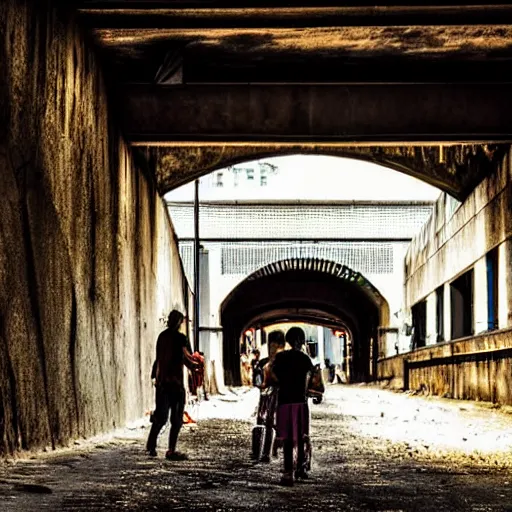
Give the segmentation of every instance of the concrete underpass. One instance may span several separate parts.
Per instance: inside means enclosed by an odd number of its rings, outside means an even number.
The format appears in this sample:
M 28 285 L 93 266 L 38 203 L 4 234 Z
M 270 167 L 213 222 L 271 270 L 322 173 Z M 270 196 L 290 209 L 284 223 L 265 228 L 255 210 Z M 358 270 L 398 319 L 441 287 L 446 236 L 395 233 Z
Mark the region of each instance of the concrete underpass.
M 510 467 L 512 386 L 512 107 L 507 70 L 512 63 L 512 7 L 502 4 L 436 3 L 422 6 L 397 2 L 266 2 L 139 0 L 2 0 L 0 12 L 0 510 L 236 509 L 457 510 L 512 510 Z M 241 342 L 248 331 L 261 349 L 270 328 L 295 322 L 313 326 L 319 363 L 336 342 L 344 384 L 329 385 L 323 404 L 312 407 L 314 462 L 311 481 L 290 491 L 276 487 L 281 463 L 251 464 L 248 453 L 258 391 L 241 386 Z M 338 187 L 341 195 L 307 201 L 300 197 L 248 200 L 236 189 L 229 201 L 174 202 L 167 197 L 183 186 L 213 176 L 219 189 L 228 174 L 261 163 L 260 186 L 271 184 L 275 160 L 283 157 L 316 158 L 307 179 L 319 180 L 323 158 L 332 158 L 360 177 L 363 191 L 376 186 L 355 163 L 437 187 L 436 200 L 385 199 L 385 185 L 372 200 L 351 196 L 349 187 Z M 205 353 L 211 399 L 199 404 L 197 426 L 186 428 L 180 441 L 192 459 L 175 465 L 145 457 L 144 444 L 155 396 L 150 377 L 157 337 L 173 308 L 193 319 L 185 328 L 192 345 Z M 190 268 L 195 255 L 200 278 Z M 339 192 L 332 180 L 323 189 Z

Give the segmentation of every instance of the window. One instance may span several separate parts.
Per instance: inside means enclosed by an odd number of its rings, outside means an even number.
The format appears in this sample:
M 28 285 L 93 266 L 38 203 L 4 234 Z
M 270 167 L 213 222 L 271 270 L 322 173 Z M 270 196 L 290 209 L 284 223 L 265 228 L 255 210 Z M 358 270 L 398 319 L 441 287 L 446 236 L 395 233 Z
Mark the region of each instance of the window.
M 413 350 L 417 348 L 424 347 L 426 344 L 426 317 L 427 305 L 426 300 L 424 300 L 411 307 L 413 328 L 412 347 Z
M 247 180 L 254 180 L 254 169 L 246 169 Z
M 266 186 L 267 184 L 267 176 L 262 174 L 260 177 L 260 186 Z
M 240 170 L 237 168 L 233 168 L 232 172 L 233 174 L 233 179 L 234 187 L 237 187 L 239 184 L 239 178 Z
M 444 341 L 444 285 L 436 289 L 436 342 L 438 343 Z
M 450 287 L 451 305 L 451 339 L 455 339 L 472 335 L 473 333 L 473 288 L 474 276 L 473 270 L 470 270 L 451 283 Z
M 493 330 L 498 329 L 499 325 L 498 324 L 498 248 L 495 248 L 487 254 L 486 258 L 487 276 L 487 290 L 488 330 Z
M 223 187 L 223 174 L 222 172 L 218 172 L 216 175 L 216 181 L 215 186 L 218 187 Z

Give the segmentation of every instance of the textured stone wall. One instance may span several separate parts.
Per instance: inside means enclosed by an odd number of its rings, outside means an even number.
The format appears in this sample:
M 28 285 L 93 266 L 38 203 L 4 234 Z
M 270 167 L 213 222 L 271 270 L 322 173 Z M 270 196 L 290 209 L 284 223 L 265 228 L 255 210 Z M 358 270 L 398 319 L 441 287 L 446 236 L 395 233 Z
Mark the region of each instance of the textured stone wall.
M 62 445 L 74 438 L 108 430 L 142 415 L 153 399 L 149 377 L 156 337 L 163 324 L 158 320 L 172 307 L 184 308 L 187 290 L 170 220 L 148 172 L 135 161 L 109 117 L 107 95 L 98 65 L 69 13 L 44 1 L 2 0 L 0 8 L 0 455 L 20 450 Z

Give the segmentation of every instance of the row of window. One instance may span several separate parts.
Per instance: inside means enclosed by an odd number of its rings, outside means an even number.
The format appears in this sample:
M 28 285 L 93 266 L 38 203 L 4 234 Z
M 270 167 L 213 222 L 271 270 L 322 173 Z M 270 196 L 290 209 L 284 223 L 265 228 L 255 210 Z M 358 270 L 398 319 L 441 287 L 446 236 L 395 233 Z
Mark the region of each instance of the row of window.
M 448 339 L 457 339 L 474 334 L 474 270 L 470 269 L 450 284 L 450 320 L 451 331 Z M 494 330 L 498 328 L 498 247 L 487 254 L 486 259 L 487 291 L 487 330 Z M 427 337 L 427 301 L 423 300 L 412 307 L 412 322 L 413 326 L 412 349 L 419 348 L 426 345 Z M 445 327 L 445 290 L 444 285 L 435 290 L 436 304 L 436 342 L 442 342 L 446 340 Z
M 245 171 L 246 177 L 247 182 L 255 182 L 255 176 L 254 169 L 250 168 L 242 169 L 235 168 L 232 170 L 233 176 L 233 186 L 237 187 L 239 184 L 239 174 Z M 225 177 L 224 172 L 220 171 L 215 173 L 214 187 L 223 187 L 225 182 Z M 261 169 L 259 177 L 259 186 L 267 186 L 268 182 L 268 178 L 266 173 L 264 169 Z

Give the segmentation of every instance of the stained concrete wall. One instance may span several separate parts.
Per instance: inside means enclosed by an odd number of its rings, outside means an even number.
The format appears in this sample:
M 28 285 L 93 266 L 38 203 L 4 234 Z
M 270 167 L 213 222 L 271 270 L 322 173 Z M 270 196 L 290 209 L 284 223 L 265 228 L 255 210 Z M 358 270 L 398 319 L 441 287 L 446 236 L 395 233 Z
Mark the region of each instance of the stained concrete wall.
M 418 236 L 413 239 L 405 259 L 405 300 L 407 308 L 435 293 L 435 289 L 442 285 L 448 286 L 459 276 L 470 269 L 474 270 L 474 320 L 473 329 L 475 334 L 487 331 L 487 287 L 485 258 L 487 253 L 494 248 L 499 247 L 499 328 L 507 328 L 512 326 L 511 282 L 512 276 L 512 260 L 510 256 L 510 247 L 512 234 L 512 186 L 511 153 L 510 150 L 502 159 L 494 174 L 486 178 L 457 210 L 450 218 L 446 211 L 446 196 L 443 194 L 438 201 L 433 214 Z M 445 307 L 450 311 L 449 293 L 445 294 Z M 450 333 L 449 325 L 445 325 L 445 339 L 449 339 Z M 429 311 L 435 312 L 435 307 Z M 445 319 L 450 316 L 445 314 Z
M 512 356 L 512 331 L 507 329 L 423 348 L 413 352 L 382 360 L 378 363 L 378 378 L 389 382 L 392 388 L 403 388 L 404 358 L 412 363 L 408 373 L 409 384 L 408 388 L 412 390 L 421 390 L 428 394 L 447 396 L 452 398 L 488 401 L 512 405 Z
M 512 180 L 511 151 L 502 158 L 494 174 L 487 177 L 452 215 L 447 209 L 448 202 L 445 195 L 440 197 L 433 214 L 420 233 L 411 243 L 405 261 L 406 282 L 405 286 L 406 304 L 408 308 L 423 299 L 427 299 L 427 328 L 429 335 L 429 346 L 412 352 L 380 360 L 378 364 L 378 378 L 389 381 L 392 387 L 402 387 L 404 374 L 403 359 L 412 362 L 408 372 L 409 388 L 415 390 L 422 389 L 429 393 L 463 399 L 487 400 L 512 405 L 512 381 L 511 377 L 512 359 L 512 257 Z M 473 336 L 438 344 L 432 343 L 436 328 L 436 288 L 444 286 L 444 334 L 446 340 L 450 340 L 451 309 L 450 304 L 450 284 L 459 276 L 470 269 L 474 272 L 473 291 Z M 488 332 L 487 309 L 487 284 L 486 253 L 497 247 L 499 252 L 498 269 L 498 330 Z
M 170 220 L 147 170 L 137 164 L 109 117 L 106 89 L 97 62 L 74 23 L 71 14 L 53 7 L 48 1 L 3 0 L 0 7 L 0 454 L 67 443 L 71 439 L 111 429 L 142 415 L 152 404 L 153 396 L 149 377 L 156 337 L 163 324 L 159 321 L 172 306 L 184 309 L 187 289 Z

